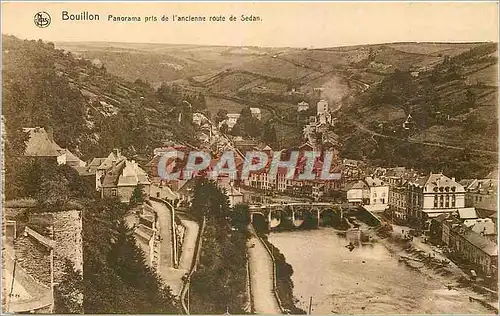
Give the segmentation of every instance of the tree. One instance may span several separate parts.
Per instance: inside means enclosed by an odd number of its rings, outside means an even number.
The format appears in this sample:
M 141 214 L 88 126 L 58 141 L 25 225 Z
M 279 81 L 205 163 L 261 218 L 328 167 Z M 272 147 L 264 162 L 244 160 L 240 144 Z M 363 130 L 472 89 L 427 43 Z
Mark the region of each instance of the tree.
M 73 264 L 70 260 L 66 259 L 64 263 L 64 274 L 61 281 L 54 288 L 54 313 L 61 314 L 83 314 L 83 277 L 81 271 L 75 270 Z
M 220 128 L 220 132 L 223 134 L 227 134 L 229 129 L 228 125 L 226 124 L 228 123 L 223 123 Z
M 216 183 L 205 178 L 197 178 L 193 194 L 192 212 L 199 215 L 218 220 L 224 220 L 229 214 L 229 201 L 227 196 Z
M 246 204 L 238 204 L 233 207 L 233 210 L 231 214 L 231 222 L 233 226 L 234 227 L 238 229 L 242 229 L 246 227 L 250 223 L 250 219 L 249 206 Z
M 277 143 L 277 134 L 275 128 L 271 123 L 270 121 L 266 121 L 263 128 L 262 139 L 263 142 L 270 145 L 272 147 L 274 147 Z
M 228 111 L 224 109 L 219 109 L 217 113 L 216 112 L 215 120 L 215 124 L 217 125 L 221 122 L 225 120 L 227 117 Z
M 241 112 L 237 122 L 233 128 L 231 132 L 233 135 L 238 136 L 258 138 L 262 135 L 262 123 L 258 119 L 253 116 L 251 112 L 250 107 L 245 107 Z
M 56 168 L 54 173 L 46 172 L 46 170 L 43 171 L 39 180 L 39 186 L 38 190 L 35 195 L 35 198 L 42 209 L 51 210 L 51 211 L 58 210 L 62 209 L 70 199 L 69 182 L 60 171 L 60 169 Z
M 83 214 L 84 278 L 84 297 L 83 302 L 85 313 L 100 314 L 106 313 L 135 314 L 141 313 L 162 314 L 179 314 L 179 307 L 169 288 L 165 286 L 152 269 L 146 266 L 143 252 L 136 244 L 133 232 L 125 223 L 124 218 L 129 209 L 116 198 L 100 200 L 90 200 L 85 206 Z
M 246 244 L 249 234 L 245 225 L 248 221 L 248 206 L 242 205 L 236 207 L 236 213 L 230 213 L 227 197 L 221 189 L 214 182 L 203 179 L 198 179 L 194 192 L 193 203 L 193 210 L 206 215 L 206 225 L 203 236 L 203 248 L 211 251 L 201 251 L 200 264 L 191 280 L 191 292 L 190 309 L 193 314 L 203 313 L 208 314 L 223 314 L 227 307 L 231 313 L 242 314 L 245 302 L 246 284 L 246 264 L 247 260 L 246 249 Z M 234 231 L 230 229 L 229 220 L 239 228 Z M 203 210 L 202 212 L 196 210 Z
M 132 195 L 130 199 L 130 203 L 128 203 L 132 206 L 134 206 L 136 205 L 144 202 L 144 197 L 145 195 L 143 190 L 143 186 L 142 184 L 138 184 L 134 189 L 132 193 Z

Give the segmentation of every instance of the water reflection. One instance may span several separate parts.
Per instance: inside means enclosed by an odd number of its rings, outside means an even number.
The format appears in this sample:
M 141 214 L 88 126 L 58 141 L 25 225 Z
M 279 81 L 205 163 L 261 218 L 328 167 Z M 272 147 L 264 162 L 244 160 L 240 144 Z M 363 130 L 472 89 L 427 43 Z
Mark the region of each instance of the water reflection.
M 321 228 L 317 230 L 270 233 L 269 240 L 285 255 L 287 262 L 293 266 L 294 295 L 299 299 L 298 307 L 307 310 L 310 296 L 313 296 L 312 312 L 317 314 L 342 313 L 376 313 L 380 314 L 401 313 L 489 313 L 484 307 L 476 303 L 469 302 L 468 295 L 461 290 L 447 290 L 444 284 L 417 271 L 410 270 L 393 255 L 380 243 L 370 244 L 360 242 L 361 234 L 354 230 L 347 232 L 345 237 L 339 236 L 332 228 Z M 351 251 L 347 246 L 351 243 L 355 246 Z

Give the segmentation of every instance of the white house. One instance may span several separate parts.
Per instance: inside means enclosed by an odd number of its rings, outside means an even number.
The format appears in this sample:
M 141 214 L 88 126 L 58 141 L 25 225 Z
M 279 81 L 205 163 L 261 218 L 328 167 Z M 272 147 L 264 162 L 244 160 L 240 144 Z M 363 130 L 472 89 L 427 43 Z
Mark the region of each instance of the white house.
M 317 104 L 317 116 L 320 123 L 321 124 L 328 124 L 332 121 L 331 115 L 329 112 L 329 108 L 328 101 L 326 100 L 320 100 Z
M 297 111 L 299 112 L 306 111 L 309 109 L 309 104 L 307 102 L 303 101 L 299 103 L 298 103 L 297 107 Z
M 329 108 L 328 101 L 323 99 L 317 103 L 317 115 L 321 115 L 327 112 L 328 112 Z
M 235 187 L 230 183 L 226 183 L 221 185 L 229 199 L 229 203 L 230 207 L 234 207 L 237 204 L 243 203 L 243 195 L 239 189 Z
M 84 167 L 86 166 L 86 163 L 79 158 L 68 150 L 69 149 L 64 149 L 63 153 L 59 156 L 57 157 L 57 161 L 59 165 L 67 165 L 73 167 L 73 168 Z
M 450 178 L 440 173 L 430 173 L 428 176 L 409 182 L 408 191 L 409 189 L 409 217 L 426 219 L 433 218 L 445 213 L 453 213 L 465 208 L 465 188 L 460 184 L 455 181 L 455 178 Z
M 251 113 L 253 117 L 259 119 L 257 120 L 261 120 L 262 117 L 260 108 L 250 108 Z
M 388 207 L 389 193 L 389 185 L 385 183 L 381 180 L 376 178 L 371 177 L 367 177 L 363 180 L 360 180 L 352 185 L 347 192 L 347 198 L 350 203 L 360 203 L 369 207 L 365 207 L 372 211 L 380 211 L 384 210 Z
M 229 130 L 231 130 L 236 124 L 240 116 L 240 114 L 238 113 L 229 113 L 231 114 L 227 114 L 227 118 L 226 123 L 228 127 Z
M 368 186 L 370 190 L 370 200 L 369 205 L 379 205 L 383 209 L 387 208 L 388 204 L 389 190 L 389 185 L 381 180 L 377 178 L 369 177 L 365 177 L 365 181 Z

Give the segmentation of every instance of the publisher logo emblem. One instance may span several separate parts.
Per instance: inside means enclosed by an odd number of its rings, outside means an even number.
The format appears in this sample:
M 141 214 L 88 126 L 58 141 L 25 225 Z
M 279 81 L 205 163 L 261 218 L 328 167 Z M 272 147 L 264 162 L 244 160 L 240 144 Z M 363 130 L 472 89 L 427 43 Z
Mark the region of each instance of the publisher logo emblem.
M 46 12 L 43 11 L 36 13 L 34 17 L 34 23 L 37 27 L 42 28 L 48 27 L 49 26 L 51 22 L 51 18 L 49 14 Z

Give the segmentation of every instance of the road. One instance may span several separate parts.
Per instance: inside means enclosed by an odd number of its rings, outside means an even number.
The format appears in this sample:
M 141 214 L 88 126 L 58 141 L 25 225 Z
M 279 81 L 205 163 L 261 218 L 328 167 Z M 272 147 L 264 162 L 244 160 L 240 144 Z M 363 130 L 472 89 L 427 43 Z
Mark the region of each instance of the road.
M 405 141 L 409 143 L 426 145 L 427 146 L 431 146 L 449 149 L 462 150 L 467 149 L 471 151 L 489 154 L 493 154 L 497 155 L 498 153 L 494 151 L 475 149 L 449 145 L 438 143 L 406 139 L 401 138 L 393 136 L 386 135 L 378 133 L 369 129 L 362 124 L 356 120 L 352 118 L 346 117 L 347 120 L 361 130 L 373 136 L 377 136 L 382 138 L 393 139 L 401 141 Z
M 185 232 L 182 246 L 182 250 L 179 263 L 179 269 L 186 271 L 186 272 L 190 270 L 194 259 L 196 244 L 197 239 L 199 230 L 199 225 L 194 221 L 189 220 L 181 219 L 182 225 L 186 228 Z
M 151 203 L 157 214 L 158 218 L 158 229 L 161 240 L 160 240 L 158 252 L 159 252 L 158 268 L 157 270 L 164 283 L 170 287 L 174 295 L 179 295 L 183 282 L 182 277 L 187 271 L 174 268 L 173 255 L 173 243 L 172 220 L 172 213 L 165 204 L 151 200 Z
M 252 234 L 248 242 L 249 248 L 248 247 L 250 273 L 251 291 L 254 304 L 254 312 L 257 314 L 281 314 L 281 312 L 277 301 L 274 295 L 274 289 L 273 278 L 274 268 L 272 260 L 264 245 L 258 239 L 252 226 L 249 226 L 249 229 Z
M 152 206 L 155 210 L 157 214 L 158 218 L 158 228 L 160 237 L 159 258 L 159 267 L 160 275 L 162 275 L 163 269 L 168 268 L 174 268 L 173 257 L 173 251 L 172 247 L 173 243 L 172 220 L 172 213 L 165 204 L 155 201 L 151 201 Z
M 161 239 L 159 250 L 159 254 L 158 273 L 162 279 L 171 289 L 174 295 L 179 296 L 181 292 L 183 283 L 182 277 L 188 273 L 194 259 L 194 253 L 198 234 L 199 226 L 196 222 L 191 220 L 181 219 L 182 225 L 186 228 L 184 236 L 178 269 L 174 269 L 173 256 L 173 250 L 172 213 L 165 204 L 151 200 L 152 205 L 158 216 L 158 228 Z

